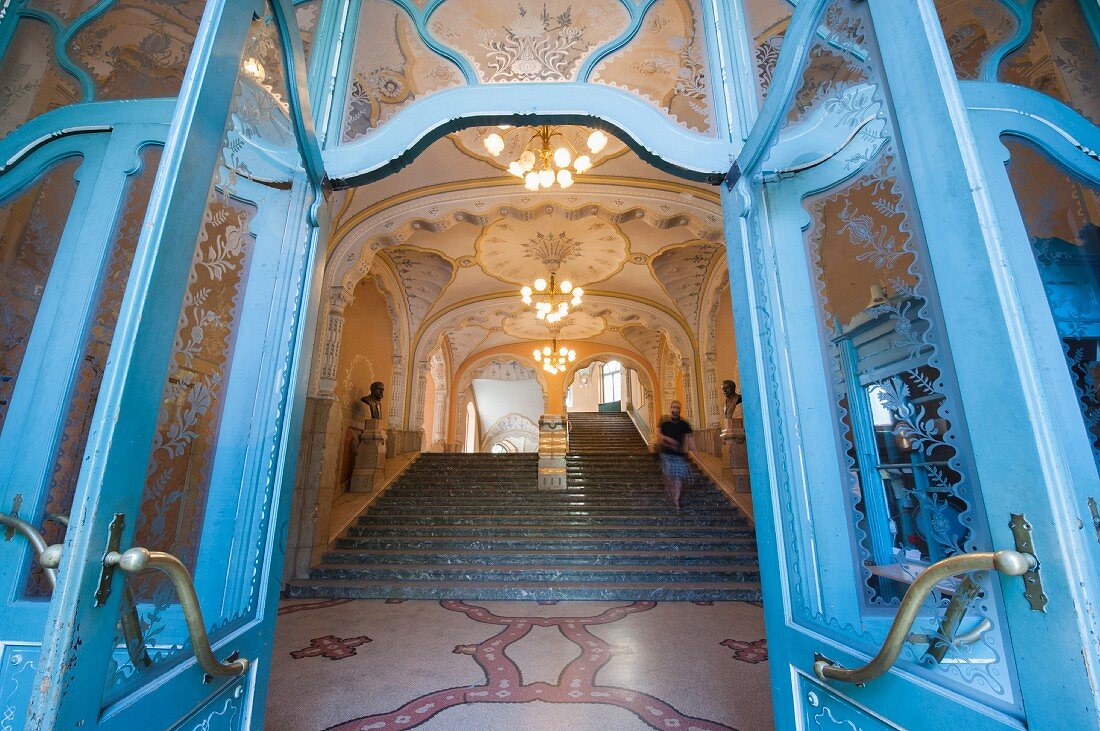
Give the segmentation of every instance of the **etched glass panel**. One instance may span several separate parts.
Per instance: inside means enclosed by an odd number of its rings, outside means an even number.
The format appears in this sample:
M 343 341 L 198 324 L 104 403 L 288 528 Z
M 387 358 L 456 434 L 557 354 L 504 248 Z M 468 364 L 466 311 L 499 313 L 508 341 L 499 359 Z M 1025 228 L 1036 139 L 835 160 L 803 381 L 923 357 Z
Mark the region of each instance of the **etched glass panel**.
M 1038 0 L 1031 17 L 1025 20 L 1030 25 L 1027 37 L 1019 49 L 1008 55 L 1000 65 L 999 80 L 1031 88 L 1061 101 L 1074 108 L 1094 123 L 1100 123 L 1100 53 L 1078 0 Z
M 866 4 L 839 0 L 826 20 L 832 35 L 847 51 L 825 42 L 806 73 L 807 83 L 794 114 L 817 108 L 829 113 L 847 113 L 853 84 L 861 84 L 861 98 L 881 110 L 882 126 L 870 136 L 877 142 L 846 161 L 853 175 L 844 182 L 803 200 L 811 222 L 804 236 L 813 271 L 817 311 L 837 429 L 839 484 L 847 497 L 862 620 L 859 637 L 877 647 L 902 596 L 917 575 L 930 564 L 959 553 L 991 550 L 978 484 L 925 242 L 902 150 L 890 114 L 889 97 Z M 1016 715 L 1020 712 L 1004 635 L 998 581 L 985 573 L 942 581 L 929 596 L 901 657 L 911 670 Z M 943 618 L 950 615 L 962 619 L 952 624 Z
M 363 0 L 357 28 L 373 31 L 358 33 L 352 62 L 345 105 L 343 141 L 352 141 L 368 135 L 399 111 L 416 100 L 444 89 L 464 85 L 464 76 L 455 64 L 431 51 L 420 36 L 412 19 L 397 5 L 386 0 Z
M 321 0 L 306 0 L 295 5 L 295 14 L 302 39 L 304 53 L 308 64 L 319 21 L 322 4 Z
M 709 55 L 702 7 L 698 0 L 658 0 L 647 12 L 639 32 L 627 45 L 600 62 L 591 76 L 592 82 L 627 90 L 647 100 L 683 127 L 704 134 L 714 134 L 716 129 Z
M 516 2 L 512 0 L 448 0 L 431 17 L 430 30 L 439 41 L 457 50 L 472 63 L 481 82 L 486 83 L 551 81 L 575 81 L 582 62 L 588 55 L 626 30 L 631 19 L 621 0 L 589 0 L 580 4 L 569 0 L 545 0 L 541 2 Z
M 36 19 L 24 18 L 17 21 L 15 33 L 0 62 L 0 137 L 4 136 L 25 122 L 50 110 L 79 101 L 80 91 L 74 77 L 63 71 L 54 58 L 52 33 L 46 24 Z
M 1020 26 L 1019 14 L 1022 10 L 999 0 L 936 0 L 935 3 L 943 31 L 957 76 L 961 79 L 977 79 L 985 76 L 985 71 L 994 54 L 1013 38 Z
M 45 510 L 38 525 L 48 545 L 62 542 L 71 508 L 89 429 L 122 300 L 160 158 L 161 146 L 151 146 L 142 151 L 142 169 L 128 181 L 128 187 L 112 238 L 106 274 L 100 285 L 91 325 L 86 335 L 83 355 L 79 363 L 77 378 L 70 396 L 67 418 L 57 450 Z M 34 563 L 26 590 L 27 596 L 49 596 L 50 588 L 44 581 L 41 567 Z
M 1096 189 L 1071 177 L 1055 167 L 1040 151 L 1015 138 L 1004 138 L 1011 155 L 1008 170 L 1048 299 L 1055 325 L 1061 338 L 1066 361 L 1096 462 L 1100 471 L 1100 195 Z
M 16 196 L 0 203 L 0 332 L 0 431 L 2 431 L 38 310 L 76 191 L 75 173 L 82 159 L 75 155 L 54 166 L 27 189 Z
M 778 59 L 783 39 L 790 21 L 793 8 L 786 0 L 743 0 L 750 41 L 752 45 L 753 66 L 752 71 L 759 98 L 762 101 L 770 85 Z
M 242 576 L 240 589 L 220 600 L 214 593 L 224 587 L 230 560 L 256 560 L 257 550 L 248 536 L 264 532 L 265 512 L 260 505 L 250 505 L 247 520 L 238 515 L 246 476 L 225 470 L 226 461 L 240 459 L 238 442 L 222 438 L 227 428 L 235 434 L 249 434 L 253 407 L 229 408 L 234 383 L 243 383 L 253 376 L 238 368 L 245 299 L 251 276 L 262 276 L 265 267 L 252 265 L 260 255 L 252 229 L 260 210 L 242 190 L 275 190 L 286 185 L 295 150 L 287 116 L 285 77 L 274 19 L 270 13 L 254 21 L 247 39 L 226 124 L 222 153 L 212 179 L 182 302 L 147 471 L 145 488 L 135 526 L 134 544 L 175 555 L 186 565 L 196 580 L 207 628 L 214 643 L 256 609 L 256 576 Z M 163 573 L 151 571 L 127 578 L 127 591 L 103 701 L 105 706 L 116 702 L 191 655 L 190 642 L 174 587 Z M 215 560 L 206 553 L 213 544 L 238 549 L 219 551 Z M 278 180 L 275 189 L 261 184 L 266 179 Z M 223 516 L 237 514 L 238 520 L 226 523 Z
M 96 100 L 112 99 L 173 97 L 178 94 L 205 5 L 204 0 L 182 0 L 168 3 L 161 0 L 117 0 L 108 10 L 89 22 L 75 34 L 66 49 L 73 61 L 94 80 Z

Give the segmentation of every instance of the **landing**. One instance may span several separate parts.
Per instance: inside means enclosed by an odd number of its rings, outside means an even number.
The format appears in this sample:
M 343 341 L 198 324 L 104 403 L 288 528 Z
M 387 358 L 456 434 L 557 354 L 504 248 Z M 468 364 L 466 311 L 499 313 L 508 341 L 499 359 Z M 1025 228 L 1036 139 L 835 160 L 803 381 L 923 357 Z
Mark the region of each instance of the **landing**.
M 737 602 L 698 604 L 683 602 L 504 602 L 333 600 L 287 600 L 280 605 L 265 728 L 273 730 L 418 728 L 438 731 L 576 729 L 631 731 L 649 729 L 771 729 L 772 721 L 762 611 L 756 604 Z

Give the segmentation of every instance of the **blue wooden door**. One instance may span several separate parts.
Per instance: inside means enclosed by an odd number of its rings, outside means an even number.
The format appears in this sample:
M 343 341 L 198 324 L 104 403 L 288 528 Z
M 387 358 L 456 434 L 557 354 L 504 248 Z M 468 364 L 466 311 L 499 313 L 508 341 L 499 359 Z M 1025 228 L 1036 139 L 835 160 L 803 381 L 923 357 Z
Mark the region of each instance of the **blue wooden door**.
M 1100 129 L 1068 100 L 996 81 L 997 53 L 984 79 L 959 80 L 932 0 L 839 2 L 824 15 L 826 33 L 811 47 L 802 85 L 756 181 L 742 179 L 727 196 L 730 263 L 741 364 L 755 396 L 746 402 L 776 717 L 781 728 L 1096 728 L 1098 712 L 1096 608 L 1100 589 L 1096 443 L 1097 185 L 1100 180 Z M 915 622 L 900 633 L 900 655 L 882 674 L 848 683 L 839 669 L 861 668 L 880 652 L 917 576 L 942 560 L 1004 549 L 1024 551 L 1038 558 L 1038 571 L 1023 578 L 988 569 L 944 577 L 918 598 Z M 1080 45 L 1094 60 L 1096 38 L 1082 20 Z M 1096 111 L 1094 97 L 1075 101 L 1085 113 Z M 1014 48 L 1028 38 L 1029 26 L 1020 28 Z
M 6 270 L 4 311 L 23 320 L 18 353 L 5 355 L 2 495 L 8 509 L 45 528 L 58 571 L 55 590 L 20 537 L 2 562 L 5 723 L 28 728 L 243 728 L 260 723 L 281 563 L 296 427 L 294 404 L 304 385 L 298 357 L 306 336 L 313 254 L 324 206 L 317 167 L 312 169 L 302 51 L 290 3 L 208 3 L 177 99 L 77 105 L 37 118 L 2 140 L 6 150 L 26 151 L 0 179 L 0 201 L 31 215 L 16 248 L 21 268 Z M 149 549 L 152 562 L 116 560 L 130 548 Z M 156 567 L 176 567 L 175 578 Z

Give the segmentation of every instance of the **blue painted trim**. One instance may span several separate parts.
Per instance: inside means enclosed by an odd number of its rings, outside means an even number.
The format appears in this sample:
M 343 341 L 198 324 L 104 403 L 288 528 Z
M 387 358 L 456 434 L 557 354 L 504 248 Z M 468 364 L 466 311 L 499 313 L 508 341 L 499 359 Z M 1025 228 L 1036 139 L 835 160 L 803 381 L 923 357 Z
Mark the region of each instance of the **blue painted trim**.
M 276 22 L 284 66 L 291 121 L 301 158 L 308 177 L 319 193 L 326 187 L 326 176 L 320 146 L 315 132 L 301 34 L 290 0 L 272 0 L 271 5 Z
M 642 0 L 636 5 L 628 0 L 620 0 L 629 14 L 630 23 L 626 29 L 618 36 L 602 46 L 587 57 L 578 70 L 577 80 L 581 82 L 588 82 L 596 67 L 609 56 L 622 48 L 635 38 L 642 26 L 646 15 L 656 4 L 658 0 Z
M 1003 83 L 968 81 L 958 83 L 969 114 L 996 118 L 996 123 L 1004 132 L 1013 133 L 1031 140 L 1040 146 L 1060 163 L 1080 176 L 1093 181 L 1100 179 L 1100 128 L 1073 109 L 1052 97 L 1029 88 Z
M 343 0 L 345 12 L 339 32 L 339 57 L 334 72 L 333 84 L 329 97 L 330 105 L 326 111 L 326 119 L 321 141 L 324 150 L 340 145 L 343 139 L 344 121 L 346 114 L 347 98 L 351 81 L 351 70 L 357 38 L 357 26 L 363 0 Z M 330 171 L 329 178 L 334 177 Z
M 35 150 L 55 139 L 70 135 L 109 131 L 122 126 L 142 124 L 170 124 L 176 103 L 176 99 L 147 99 L 140 100 L 93 102 L 71 105 L 48 111 L 28 121 L 0 140 L 0 176 L 6 172 Z
M 816 36 L 817 27 L 831 0 L 802 0 L 795 9 L 781 48 L 780 53 L 768 92 L 759 114 L 736 160 L 728 172 L 726 180 L 727 189 L 731 189 L 742 176 L 754 174 L 758 165 L 763 161 L 769 145 L 785 119 L 787 111 L 802 80 L 802 67 Z
M 995 82 L 1000 65 L 1007 56 L 1025 43 L 1031 31 L 1033 23 L 1034 9 L 1039 0 L 1023 0 L 1018 3 L 1014 0 L 1000 0 L 1001 4 L 1015 17 L 1018 25 L 1016 33 L 1005 41 L 986 58 L 979 72 L 979 79 Z
M 724 140 L 687 131 L 674 123 L 658 109 L 635 95 L 615 88 L 583 83 L 533 83 L 524 85 L 524 95 L 517 95 L 516 85 L 494 84 L 450 89 L 427 97 L 405 108 L 371 136 L 323 152 L 329 176 L 341 188 L 382 176 L 402 165 L 433 140 L 452 130 L 479 123 L 532 124 L 532 116 L 557 123 L 591 124 L 591 120 L 598 119 L 621 131 L 639 154 L 657 166 L 695 180 L 720 182 L 733 147 Z
M 437 40 L 427 27 L 430 17 L 444 0 L 437 0 L 428 4 L 422 11 L 407 0 L 388 0 L 403 9 L 413 22 L 422 42 L 435 53 L 447 59 L 459 67 L 467 86 L 477 86 L 479 82 L 476 72 L 471 62 L 462 54 Z

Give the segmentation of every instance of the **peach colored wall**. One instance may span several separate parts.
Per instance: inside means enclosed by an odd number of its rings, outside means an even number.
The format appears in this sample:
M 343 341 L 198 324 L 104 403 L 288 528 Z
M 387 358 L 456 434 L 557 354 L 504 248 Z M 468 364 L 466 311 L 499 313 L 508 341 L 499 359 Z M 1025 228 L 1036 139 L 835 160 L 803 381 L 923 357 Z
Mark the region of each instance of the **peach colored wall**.
M 424 409 L 419 421 L 423 428 L 424 434 L 423 451 L 430 451 L 434 427 L 434 423 L 436 396 L 435 380 L 429 375 L 426 384 L 424 399 Z M 413 416 L 411 428 L 416 429 L 418 425 L 416 415 Z
M 716 374 L 719 386 L 723 380 L 730 379 L 737 383 L 740 391 L 740 380 L 731 302 L 731 295 L 727 286 L 719 299 L 718 310 L 715 320 L 715 344 L 714 349 L 716 360 Z
M 336 397 L 346 406 L 368 394 L 370 382 L 381 381 L 386 384 L 388 392 L 392 382 L 393 358 L 392 322 L 389 315 L 384 297 L 378 288 L 373 277 L 367 277 L 356 287 L 354 300 L 344 311 L 345 322 L 343 329 L 335 392 Z M 392 397 L 392 393 L 387 393 L 385 399 Z

